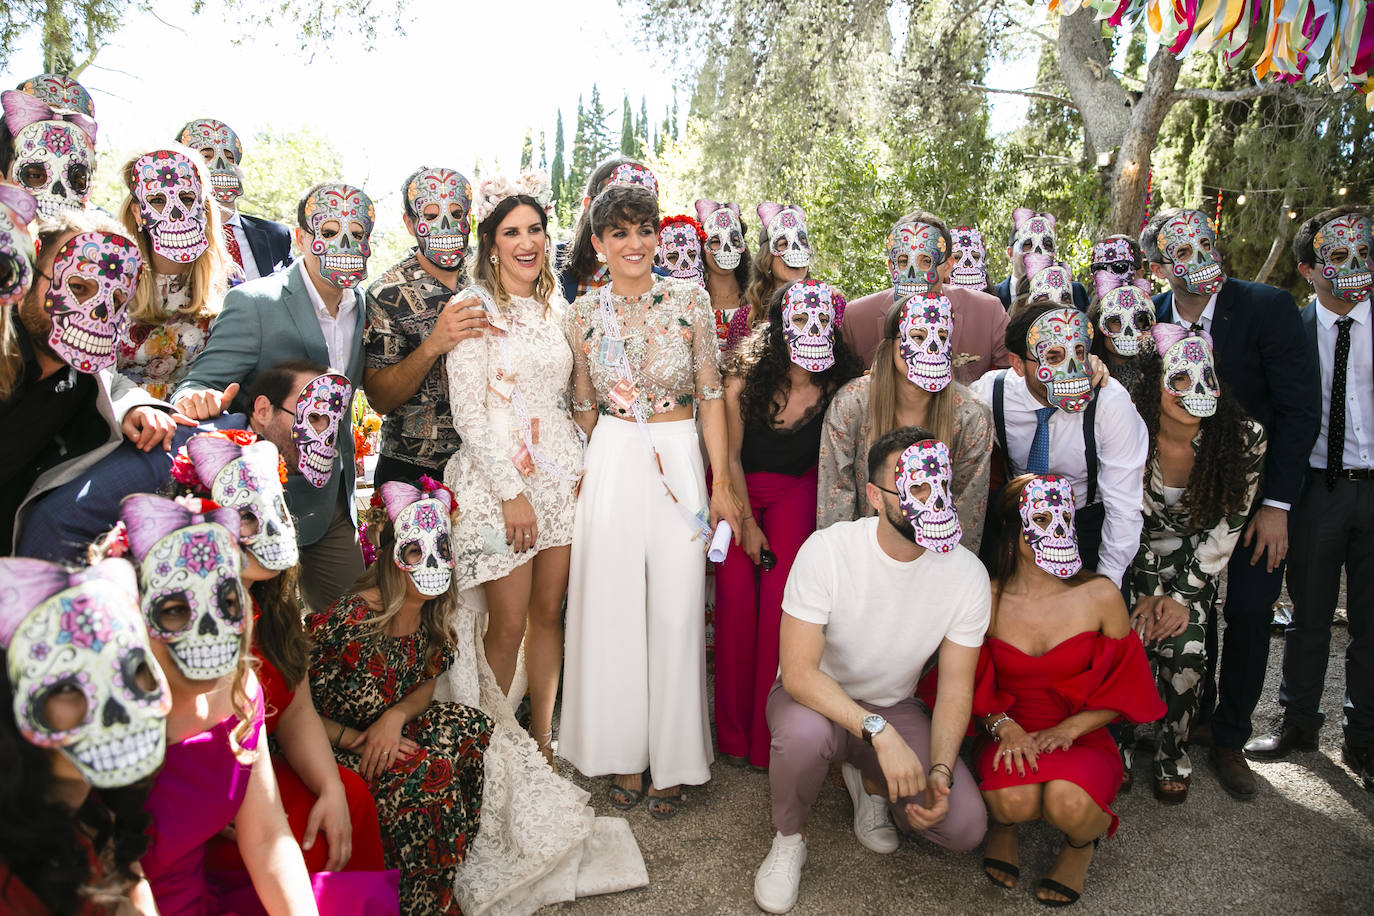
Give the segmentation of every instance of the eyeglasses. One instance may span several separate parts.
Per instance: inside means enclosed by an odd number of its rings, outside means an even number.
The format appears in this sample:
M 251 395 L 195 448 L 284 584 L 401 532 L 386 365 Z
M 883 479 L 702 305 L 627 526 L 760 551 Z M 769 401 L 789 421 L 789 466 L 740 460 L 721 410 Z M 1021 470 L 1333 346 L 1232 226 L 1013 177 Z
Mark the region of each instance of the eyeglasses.
M 876 488 L 883 492 L 888 493 L 895 496 L 901 497 L 901 493 L 898 491 L 880 486 L 875 483 L 871 484 Z
M 1133 262 L 1126 260 L 1118 260 L 1109 262 L 1095 262 L 1090 265 L 1091 272 L 1109 271 L 1119 274 L 1129 273 L 1137 267 Z

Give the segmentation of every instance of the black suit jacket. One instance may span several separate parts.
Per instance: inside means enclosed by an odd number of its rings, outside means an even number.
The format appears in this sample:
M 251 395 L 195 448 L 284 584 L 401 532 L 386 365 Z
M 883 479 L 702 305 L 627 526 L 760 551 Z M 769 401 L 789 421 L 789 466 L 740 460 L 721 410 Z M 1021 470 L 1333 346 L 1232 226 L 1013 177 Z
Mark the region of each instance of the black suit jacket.
M 1227 278 L 1218 295 L 1211 328 L 1218 376 L 1236 396 L 1248 413 L 1265 427 L 1269 443 L 1262 493 L 1265 498 L 1296 505 L 1319 427 L 1322 401 L 1316 353 L 1291 294 L 1268 285 Z M 1174 321 L 1172 290 L 1154 297 L 1157 321 Z
M 994 292 L 1001 301 L 1005 309 L 1009 310 L 1012 302 L 1011 277 L 1007 277 L 994 287 Z M 1089 298 L 1085 286 L 1074 280 L 1073 285 L 1073 294 L 1075 307 L 1086 313 L 1089 306 Z
M 291 235 L 286 226 L 271 220 L 240 214 L 240 219 L 244 233 L 248 240 L 250 250 L 260 276 L 265 277 L 271 275 L 279 266 L 284 269 L 292 264 Z

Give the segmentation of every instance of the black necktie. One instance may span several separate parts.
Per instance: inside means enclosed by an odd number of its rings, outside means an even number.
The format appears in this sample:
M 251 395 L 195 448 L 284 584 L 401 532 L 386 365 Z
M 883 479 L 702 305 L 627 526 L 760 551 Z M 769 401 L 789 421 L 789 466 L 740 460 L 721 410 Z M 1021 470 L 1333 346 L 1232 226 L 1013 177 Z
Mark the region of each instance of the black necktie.
M 1352 318 L 1348 316 L 1336 320 L 1338 333 L 1334 353 L 1333 377 L 1328 420 L 1328 437 L 1326 483 L 1328 490 L 1333 490 L 1337 474 L 1343 467 L 1343 456 L 1345 436 L 1345 410 L 1347 370 L 1351 341 Z
M 1204 329 L 1200 321 L 1191 325 L 1189 329 L 1192 333 L 1196 334 L 1203 331 Z

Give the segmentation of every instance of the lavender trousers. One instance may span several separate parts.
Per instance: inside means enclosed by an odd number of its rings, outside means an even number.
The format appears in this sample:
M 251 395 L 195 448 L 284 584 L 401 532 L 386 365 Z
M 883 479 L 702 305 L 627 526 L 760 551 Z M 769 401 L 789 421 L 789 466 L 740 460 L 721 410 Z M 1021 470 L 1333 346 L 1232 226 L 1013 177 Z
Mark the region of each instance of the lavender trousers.
M 870 782 L 886 785 L 874 748 L 821 714 L 793 699 L 778 681 L 772 689 L 767 702 L 767 719 L 772 735 L 769 773 L 774 825 L 780 834 L 791 837 L 801 831 L 833 761 L 854 764 Z M 987 813 L 975 779 L 962 761 L 957 759 L 946 818 L 927 830 L 915 830 L 907 819 L 904 807 L 911 800 L 924 804 L 920 798 L 903 798 L 889 808 L 895 825 L 904 832 L 911 832 L 953 851 L 970 851 L 982 842 L 987 827 Z M 922 704 L 913 697 L 886 708 L 860 702 L 863 707 L 884 717 L 912 748 L 925 769 L 929 767 L 931 721 Z

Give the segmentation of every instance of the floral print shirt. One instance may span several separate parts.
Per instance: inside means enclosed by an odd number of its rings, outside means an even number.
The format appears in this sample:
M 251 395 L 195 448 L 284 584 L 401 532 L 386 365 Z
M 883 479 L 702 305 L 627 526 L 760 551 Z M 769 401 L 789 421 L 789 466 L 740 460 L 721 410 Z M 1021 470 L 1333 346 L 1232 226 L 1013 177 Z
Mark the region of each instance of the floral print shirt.
M 210 313 L 194 316 L 185 315 L 182 310 L 190 303 L 189 274 L 180 275 L 154 274 L 155 296 L 162 304 L 164 312 L 172 317 L 160 324 L 129 323 L 117 345 L 117 370 L 156 398 L 166 400 L 186 374 L 195 356 L 205 348 L 214 314 Z

